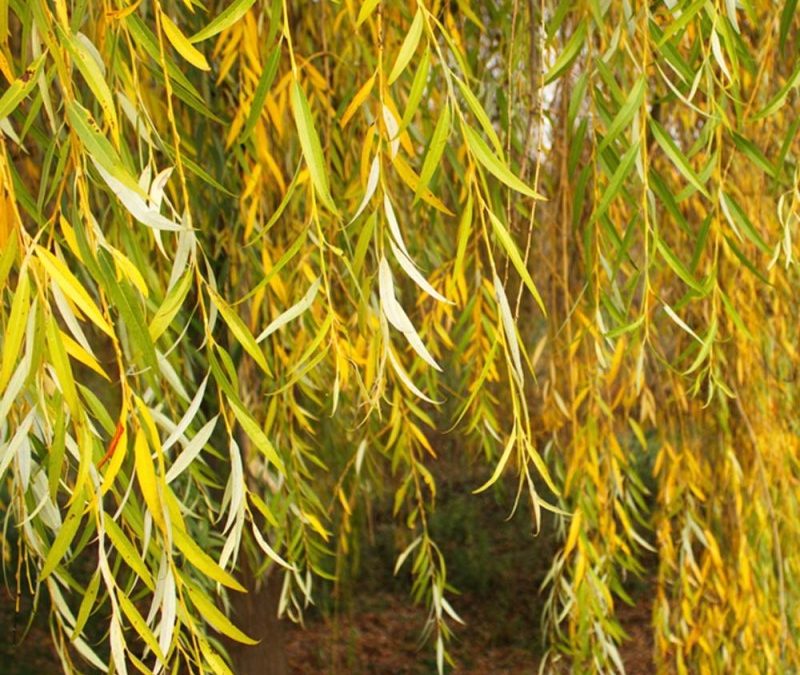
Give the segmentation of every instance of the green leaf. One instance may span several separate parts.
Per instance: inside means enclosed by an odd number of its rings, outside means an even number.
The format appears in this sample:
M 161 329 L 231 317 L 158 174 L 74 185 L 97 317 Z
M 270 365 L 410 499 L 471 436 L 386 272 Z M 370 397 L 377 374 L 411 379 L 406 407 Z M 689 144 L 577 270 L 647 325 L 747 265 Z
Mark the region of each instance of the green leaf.
M 262 111 L 266 97 L 273 82 L 279 65 L 281 53 L 280 45 L 277 45 L 272 51 L 268 57 L 259 80 L 250 108 L 241 137 L 240 142 L 244 143 L 250 136 L 255 128 Z
M 192 36 L 189 41 L 193 43 L 199 42 L 214 36 L 230 27 L 240 20 L 250 8 L 254 4 L 255 0 L 234 0 L 231 4 L 226 7 L 212 22 Z
M 618 112 L 609 126 L 603 139 L 597 150 L 598 155 L 616 139 L 616 138 L 630 123 L 637 110 L 641 107 L 644 97 L 646 82 L 646 78 L 640 77 L 631 90 L 623 105 Z
M 76 133 L 92 159 L 116 179 L 126 187 L 142 197 L 146 197 L 142 189 L 124 165 L 116 151 L 100 129 L 90 112 L 75 100 L 71 100 L 66 103 L 67 115 L 70 126 Z
M 101 574 L 99 569 L 95 571 L 85 590 L 78 613 L 71 637 L 72 641 L 80 635 L 90 615 L 97 597 L 101 580 Z
M 763 109 L 756 114 L 753 120 L 758 121 L 771 115 L 783 106 L 790 91 L 794 88 L 800 86 L 800 66 L 799 64 L 782 88 L 776 94 L 766 105 Z
M 273 445 L 261 428 L 244 408 L 238 400 L 230 396 L 228 400 L 236 418 L 249 438 L 254 444 L 264 455 L 282 474 L 286 475 L 286 469 L 284 464 Z
M 421 7 L 418 7 L 408 33 L 405 37 L 389 75 L 386 85 L 391 85 L 400 76 L 412 57 L 416 50 L 423 32 L 424 20 Z
M 692 169 L 687 159 L 681 152 L 671 137 L 658 122 L 651 118 L 649 124 L 649 126 L 655 139 L 666 154 L 679 171 L 701 194 L 710 199 L 710 196 L 699 177 Z
M 356 22 L 356 27 L 360 26 L 370 15 L 379 4 L 380 0 L 364 0 L 359 11 Z
M 458 86 L 468 106 L 475 117 L 478 121 L 485 134 L 488 136 L 494 147 L 496 152 L 499 156 L 503 156 L 503 147 L 491 122 L 486 112 L 481 104 L 471 90 L 459 79 L 455 78 Z
M 303 154 L 310 173 L 312 182 L 321 202 L 335 215 L 337 211 L 331 196 L 320 141 L 314 126 L 307 99 L 298 81 L 294 80 L 291 90 L 291 105 Z
M 399 133 L 406 129 L 417 110 L 421 101 L 427 83 L 430 63 L 430 50 L 426 47 L 418 65 L 406 103 L 405 110 L 399 128 Z
M 724 213 L 730 224 L 740 237 L 742 232 L 763 252 L 768 254 L 772 251 L 739 204 L 731 197 L 723 192 L 720 192 L 720 202 Z
M 175 545 L 192 565 L 208 578 L 218 582 L 227 587 L 245 593 L 245 588 L 232 576 L 226 571 L 197 544 L 190 535 L 174 525 L 172 534 Z
M 271 376 L 272 374 L 263 352 L 256 342 L 250 331 L 235 311 L 213 290 L 209 289 L 210 294 L 213 301 L 235 338 L 242 347 L 256 362 L 266 375 Z
M 670 38 L 686 27 L 694 18 L 697 13 L 701 10 L 706 3 L 706 0 L 697 0 L 687 7 L 681 9 L 680 14 L 676 20 L 671 23 L 665 28 L 660 40 L 658 41 L 656 46 L 660 49 Z
M 181 308 L 184 301 L 192 284 L 193 277 L 193 273 L 190 269 L 170 289 L 149 325 L 148 330 L 151 339 L 154 343 L 168 328 Z
M 0 98 L 0 119 L 7 117 L 12 113 L 23 99 L 26 98 L 36 85 L 39 73 L 47 55 L 46 51 L 35 59 L 28 67 L 23 74 L 12 83 L 6 90 Z
M 548 314 L 542 299 L 527 269 L 518 249 L 509 232 L 500 220 L 489 210 L 489 217 L 492 224 L 495 235 L 523 281 L 533 296 L 545 316 Z
M 783 51 L 785 47 L 787 38 L 792 24 L 797 19 L 797 0 L 785 0 L 783 10 L 781 14 L 779 37 L 780 50 Z
M 377 213 L 373 212 L 366 220 L 361 227 L 355 250 L 352 259 L 352 272 L 355 277 L 359 277 L 372 236 L 377 220 Z
M 83 43 L 72 34 L 64 30 L 60 25 L 56 24 L 59 36 L 80 72 L 100 105 L 113 137 L 119 137 L 119 125 L 112 93 L 96 60 Z
M 64 407 L 61 403 L 60 397 L 57 397 L 54 403 L 56 410 L 56 415 L 53 441 L 48 454 L 48 483 L 51 500 L 55 503 L 61 476 L 65 451 L 66 424 Z
M 81 410 L 75 381 L 72 372 L 68 357 L 55 320 L 46 321 L 46 337 L 50 361 L 56 373 L 65 400 L 74 418 L 80 418 Z
M 71 504 L 66 515 L 63 523 L 57 533 L 54 541 L 47 553 L 44 564 L 39 575 L 40 580 L 45 580 L 56 568 L 66 553 L 75 536 L 80 525 L 85 504 L 82 491 L 73 495 Z
M 415 203 L 427 188 L 435 172 L 438 167 L 448 139 L 450 128 L 450 111 L 449 106 L 446 102 L 443 109 L 438 119 L 421 169 L 420 178 L 415 191 Z
M 543 196 L 536 192 L 515 175 L 503 161 L 494 155 L 488 146 L 478 134 L 468 126 L 464 124 L 463 128 L 467 142 L 472 152 L 483 167 L 509 187 L 520 193 L 533 198 L 543 200 Z
M 608 185 L 604 191 L 601 199 L 594 211 L 592 218 L 594 220 L 599 219 L 605 212 L 622 187 L 633 166 L 639 151 L 639 143 L 638 139 L 626 152 L 620 160 L 618 165 L 611 178 Z
M 758 270 L 742 251 L 738 247 L 734 239 L 726 234 L 723 234 L 725 240 L 732 251 L 742 264 L 763 283 L 767 286 L 772 286 L 769 280 L 765 277 L 763 273 Z
M 155 587 L 151 573 L 147 567 L 134 546 L 117 523 L 109 517 L 105 517 L 103 523 L 106 534 L 121 557 L 136 575 L 150 590 L 154 590 Z
M 576 29 L 549 70 L 545 77 L 545 84 L 549 84 L 555 80 L 565 72 L 576 58 L 582 49 L 586 46 L 587 30 L 587 25 L 584 19 Z
M 687 285 L 702 296 L 706 295 L 706 289 L 696 280 L 672 251 L 666 245 L 660 238 L 655 238 L 656 247 L 670 267 Z
M 115 273 L 109 261 L 109 256 L 101 251 L 98 261 L 103 281 L 103 287 L 110 297 L 125 324 L 129 338 L 141 356 L 143 363 L 149 370 L 148 377 L 156 378 L 160 370 L 154 345 L 151 339 L 143 314 L 140 302 L 129 284 L 123 280 L 117 281 Z

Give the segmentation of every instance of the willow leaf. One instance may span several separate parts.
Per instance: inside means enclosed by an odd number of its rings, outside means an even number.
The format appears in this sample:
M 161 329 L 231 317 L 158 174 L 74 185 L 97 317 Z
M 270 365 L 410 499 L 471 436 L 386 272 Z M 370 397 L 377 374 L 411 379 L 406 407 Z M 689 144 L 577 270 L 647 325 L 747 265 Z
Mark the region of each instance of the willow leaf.
M 504 161 L 497 157 L 479 135 L 467 125 L 463 127 L 466 140 L 472 152 L 480 164 L 493 175 L 509 187 L 522 194 L 540 200 L 545 198 L 532 189 L 514 174 Z
M 252 6 L 256 0 L 233 0 L 219 15 L 206 26 L 191 37 L 189 42 L 196 43 L 208 39 L 229 28 L 242 18 Z
M 408 64 L 416 50 L 423 32 L 424 22 L 422 8 L 418 7 L 411 25 L 408 32 L 405 37 L 389 75 L 386 84 L 391 85 L 400 76 Z
M 314 125 L 307 99 L 299 83 L 295 80 L 292 84 L 291 91 L 291 105 L 301 147 L 315 189 L 323 204 L 333 213 L 337 211 L 330 193 L 327 174 L 325 167 L 320 141 Z

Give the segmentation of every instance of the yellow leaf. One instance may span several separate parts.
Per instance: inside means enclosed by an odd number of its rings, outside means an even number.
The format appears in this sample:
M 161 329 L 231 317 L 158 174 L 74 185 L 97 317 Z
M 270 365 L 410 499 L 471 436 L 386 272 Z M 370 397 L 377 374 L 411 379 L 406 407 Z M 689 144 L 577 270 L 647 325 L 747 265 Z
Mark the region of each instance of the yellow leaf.
M 207 577 L 216 581 L 229 588 L 242 592 L 246 592 L 245 588 L 231 575 L 219 566 L 216 561 L 207 554 L 202 549 L 190 536 L 180 529 L 175 528 L 172 533 L 175 544 L 188 561 Z
M 141 637 L 150 650 L 154 653 L 160 662 L 165 663 L 165 659 L 159 646 L 158 642 L 144 619 L 134 605 L 123 591 L 118 591 L 117 596 L 118 601 L 123 612 L 132 626 Z
M 128 6 L 118 10 L 106 10 L 106 14 L 109 19 L 117 20 L 121 20 L 133 13 L 138 8 L 142 1 L 143 0 L 137 0 Z
M 165 528 L 162 505 L 158 490 L 156 473 L 144 431 L 140 428 L 137 432 L 134 443 L 135 461 L 135 470 L 145 503 L 154 521 L 163 532 Z
M 314 530 L 322 536 L 325 541 L 329 541 L 330 534 L 322 525 L 318 518 L 312 514 L 302 510 L 302 516 Z
M 183 58 L 196 67 L 202 70 L 210 70 L 210 67 L 204 55 L 196 48 L 191 43 L 181 31 L 176 24 L 173 23 L 165 13 L 161 14 L 163 28 L 168 39 L 173 46 Z
M 582 517 L 582 511 L 578 510 L 574 514 L 565 546 L 563 555 L 566 558 L 575 546 L 577 542 L 581 529 Z
M 412 190 L 416 193 L 420 180 L 420 178 L 402 157 L 399 153 L 393 160 L 393 164 L 397 171 L 400 177 L 406 184 Z M 454 215 L 438 197 L 436 197 L 430 189 L 426 187 L 421 192 L 419 196 L 422 200 L 446 215 Z
M 22 342 L 25 330 L 26 321 L 30 308 L 30 282 L 27 272 L 21 274 L 13 298 L 8 323 L 3 336 L 2 361 L 0 367 L 0 391 L 4 390 L 12 374 Z
M 344 492 L 341 487 L 337 490 L 337 495 L 342 506 L 348 516 L 352 514 L 350 506 Z
M 124 426 L 113 452 L 100 489 L 101 494 L 105 494 L 113 484 L 114 480 L 119 472 L 126 455 L 128 438 L 127 431 Z
M 69 270 L 63 262 L 50 252 L 37 244 L 36 249 L 37 257 L 48 274 L 58 285 L 61 290 L 78 306 L 91 322 L 110 337 L 115 340 L 113 328 L 106 320 L 88 293 L 73 274 Z
M 201 616 L 206 621 L 219 632 L 236 641 L 244 644 L 253 645 L 258 644 L 258 641 L 254 640 L 248 636 L 239 629 L 210 601 L 206 595 L 192 587 L 187 585 L 188 594 L 193 604 Z
M 59 221 L 64 239 L 73 255 L 81 262 L 83 262 L 82 256 L 79 249 L 74 229 L 66 219 L 61 215 Z
M 376 76 L 374 73 L 355 95 L 341 117 L 340 124 L 341 128 L 344 128 L 363 102 L 367 99 L 375 83 Z
M 510 435 L 500 459 L 493 474 L 488 481 L 478 488 L 473 490 L 473 494 L 476 494 L 486 490 L 498 480 L 510 457 L 516 440 L 516 428 Z
M 107 373 L 103 370 L 98 361 L 70 336 L 62 331 L 59 331 L 61 339 L 64 345 L 67 354 L 92 370 L 108 381 L 111 381 Z
M 122 252 L 113 247 L 108 246 L 116 265 L 118 273 L 127 278 L 139 291 L 145 298 L 149 297 L 149 290 L 143 277 L 132 261 L 125 256 Z

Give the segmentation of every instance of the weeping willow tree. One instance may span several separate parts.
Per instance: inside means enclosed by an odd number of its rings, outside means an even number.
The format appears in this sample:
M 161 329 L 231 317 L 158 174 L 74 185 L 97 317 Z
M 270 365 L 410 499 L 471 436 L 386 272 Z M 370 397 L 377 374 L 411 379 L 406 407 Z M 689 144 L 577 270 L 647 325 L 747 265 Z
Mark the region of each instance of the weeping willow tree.
M 430 610 L 425 632 L 441 672 L 453 658 L 448 646 L 460 620 L 444 557 L 428 525 L 437 500 L 437 444 L 445 435 L 484 470 L 476 492 L 511 483 L 518 518 L 554 518 L 561 539 L 543 590 L 547 672 L 621 672 L 624 635 L 617 611 L 632 576 L 654 575 L 654 657 L 661 672 L 789 672 L 800 668 L 800 444 L 797 419 L 798 277 L 796 238 L 800 221 L 800 32 L 796 0 L 686 1 L 517 0 L 0 0 L 0 474 L 8 584 L 49 608 L 52 640 L 65 671 L 231 672 L 224 640 L 256 642 L 229 611 L 253 578 L 278 588 L 277 612 L 299 620 L 321 582 L 334 579 L 357 534 L 358 514 L 379 490 L 392 492 L 398 539 L 397 568 L 410 574 L 412 598 Z

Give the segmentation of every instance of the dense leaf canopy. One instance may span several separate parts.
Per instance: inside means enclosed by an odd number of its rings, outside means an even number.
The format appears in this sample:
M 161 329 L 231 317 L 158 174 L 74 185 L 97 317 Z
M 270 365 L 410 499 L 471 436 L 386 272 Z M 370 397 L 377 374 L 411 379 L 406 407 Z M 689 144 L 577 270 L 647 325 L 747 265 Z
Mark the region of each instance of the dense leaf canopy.
M 796 414 L 799 283 L 796 258 L 800 202 L 800 31 L 796 1 L 576 0 L 0 0 L 0 501 L 5 512 L 4 561 L 14 552 L 11 584 L 48 598 L 53 641 L 65 671 L 230 672 L 221 638 L 253 642 L 225 611 L 232 595 L 242 591 L 242 562 L 281 586 L 280 612 L 296 619 L 349 551 L 360 511 L 378 494 L 392 493 L 397 526 L 397 569 L 412 575 L 412 596 L 430 609 L 426 634 L 442 671 L 460 618 L 445 559 L 429 527 L 446 445 L 482 468 L 475 492 L 511 485 L 515 517 L 554 518 L 561 540 L 545 585 L 546 668 L 591 672 L 623 671 L 619 648 L 625 637 L 615 611 L 631 574 L 657 574 L 653 621 L 657 663 L 664 672 L 789 672 L 800 667 L 800 452 Z M 108 628 L 100 641 L 86 632 L 98 616 Z

